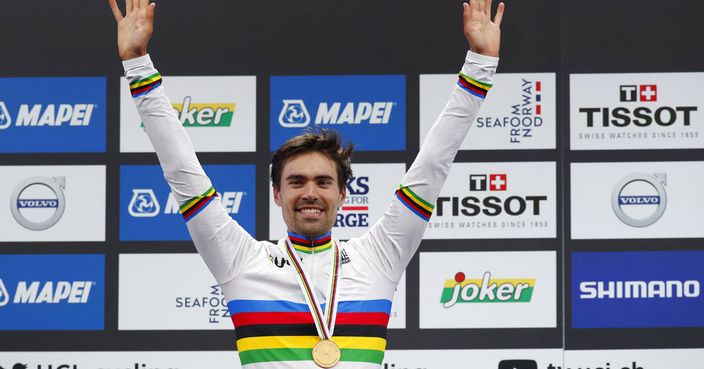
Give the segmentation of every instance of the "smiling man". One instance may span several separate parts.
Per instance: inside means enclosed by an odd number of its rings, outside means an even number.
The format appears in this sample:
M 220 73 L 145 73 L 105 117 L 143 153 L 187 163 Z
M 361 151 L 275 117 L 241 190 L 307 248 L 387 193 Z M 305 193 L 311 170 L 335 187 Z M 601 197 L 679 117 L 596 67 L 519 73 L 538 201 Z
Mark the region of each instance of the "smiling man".
M 338 135 L 331 131 L 314 132 L 292 138 L 274 153 L 271 172 L 274 200 L 281 208 L 289 236 L 275 243 L 255 240 L 227 214 L 218 201 L 213 201 L 216 192 L 197 159 L 192 145 L 161 86 L 161 77 L 147 54 L 147 45 L 152 34 L 155 5 L 146 0 L 127 0 L 124 17 L 114 0 L 109 0 L 118 25 L 118 49 L 136 106 L 197 248 L 225 294 L 235 328 L 240 361 L 245 368 L 380 368 L 386 346 L 386 332 L 393 295 L 399 280 L 418 247 L 451 164 L 490 87 L 498 61 L 503 3 L 499 4 L 495 19 L 491 21 L 491 1 L 476 0 L 464 5 L 464 32 L 470 46 L 456 86 L 447 105 L 430 131 L 416 159 L 402 181 L 383 217 L 362 236 L 343 242 L 332 237 L 331 231 L 339 206 L 344 203 L 347 182 L 351 175 L 350 162 L 351 146 L 343 146 Z

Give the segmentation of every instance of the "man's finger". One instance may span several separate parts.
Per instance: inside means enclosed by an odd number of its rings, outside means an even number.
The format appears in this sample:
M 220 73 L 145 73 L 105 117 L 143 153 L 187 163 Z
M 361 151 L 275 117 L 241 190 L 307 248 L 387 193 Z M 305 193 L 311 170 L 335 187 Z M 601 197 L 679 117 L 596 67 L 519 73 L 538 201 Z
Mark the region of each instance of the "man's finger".
M 146 12 L 147 8 L 149 4 L 149 0 L 139 0 L 140 11 L 141 10 Z
M 500 27 L 503 16 L 505 8 L 505 5 L 502 1 L 498 6 L 496 15 L 494 19 L 494 22 L 498 27 L 499 25 Z
M 155 10 L 156 3 L 152 3 L 148 5 L 147 12 L 147 18 L 151 21 L 153 22 Z
M 126 0 L 126 14 L 129 15 L 133 10 L 133 0 Z
M 465 25 L 468 24 L 471 18 L 472 10 L 472 9 L 466 2 L 464 3 L 463 4 L 463 21 Z
M 491 19 L 492 5 L 492 0 L 488 0 L 487 4 L 485 6 L 485 14 L 486 14 L 488 19 Z
M 120 22 L 123 18 L 122 14 L 116 2 L 116 0 L 109 0 L 109 3 L 113 14 L 117 22 Z

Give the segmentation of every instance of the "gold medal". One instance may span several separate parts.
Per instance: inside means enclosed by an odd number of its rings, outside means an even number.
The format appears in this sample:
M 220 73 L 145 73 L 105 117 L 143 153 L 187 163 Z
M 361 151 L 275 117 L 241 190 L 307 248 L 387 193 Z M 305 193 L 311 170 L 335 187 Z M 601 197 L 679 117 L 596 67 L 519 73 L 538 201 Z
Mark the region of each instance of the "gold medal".
M 312 354 L 314 362 L 321 368 L 331 368 L 336 365 L 339 361 L 341 357 L 341 352 L 338 346 L 332 341 L 328 339 L 323 339 L 318 342 L 312 349 Z

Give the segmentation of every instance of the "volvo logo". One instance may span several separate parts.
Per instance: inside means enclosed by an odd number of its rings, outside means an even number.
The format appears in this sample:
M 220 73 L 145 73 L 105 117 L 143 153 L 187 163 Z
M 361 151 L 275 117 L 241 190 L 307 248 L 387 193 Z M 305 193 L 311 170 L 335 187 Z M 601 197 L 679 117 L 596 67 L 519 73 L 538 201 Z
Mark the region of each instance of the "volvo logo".
M 613 210 L 616 216 L 624 223 L 633 227 L 646 227 L 652 225 L 661 218 L 665 211 L 667 203 L 667 197 L 665 187 L 667 180 L 665 173 L 648 174 L 642 173 L 636 173 L 623 178 L 614 188 L 611 201 Z
M 12 193 L 10 202 L 11 212 L 16 221 L 22 226 L 30 230 L 40 231 L 50 228 L 58 222 L 64 213 L 65 205 L 65 199 L 63 190 L 65 189 L 65 177 L 55 177 L 51 178 L 43 177 L 31 177 L 18 184 Z

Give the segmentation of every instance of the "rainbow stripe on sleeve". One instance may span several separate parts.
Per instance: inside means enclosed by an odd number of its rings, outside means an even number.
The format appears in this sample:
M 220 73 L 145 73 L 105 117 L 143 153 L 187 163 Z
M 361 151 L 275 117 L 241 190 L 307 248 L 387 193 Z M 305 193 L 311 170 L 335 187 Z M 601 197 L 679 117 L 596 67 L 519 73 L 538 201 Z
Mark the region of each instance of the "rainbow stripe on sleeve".
M 203 209 L 218 195 L 212 186 L 206 191 L 206 192 L 199 196 L 194 197 L 187 201 L 182 205 L 180 206 L 180 210 L 186 222 L 187 222 L 200 212 Z
M 161 74 L 157 72 L 149 76 L 135 81 L 130 84 L 130 91 L 133 98 L 137 98 L 146 94 L 160 86 L 162 82 Z
M 312 361 L 311 349 L 320 339 L 317 333 L 308 305 L 284 300 L 232 300 L 228 305 L 235 328 L 238 349 L 242 365 L 267 362 L 296 361 Z M 341 349 L 341 362 L 363 362 L 381 364 L 386 346 L 386 329 L 392 302 L 388 300 L 365 300 L 363 301 L 339 301 L 335 330 L 332 339 Z
M 434 207 L 433 205 L 424 200 L 419 196 L 414 193 L 409 187 L 401 186 L 395 193 L 396 197 L 410 210 L 424 220 L 429 221 L 433 211 Z
M 474 79 L 464 74 L 460 73 L 459 78 L 457 85 L 461 88 L 473 95 L 483 99 L 485 98 L 489 90 L 493 86 L 490 84 L 481 82 Z

